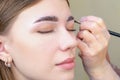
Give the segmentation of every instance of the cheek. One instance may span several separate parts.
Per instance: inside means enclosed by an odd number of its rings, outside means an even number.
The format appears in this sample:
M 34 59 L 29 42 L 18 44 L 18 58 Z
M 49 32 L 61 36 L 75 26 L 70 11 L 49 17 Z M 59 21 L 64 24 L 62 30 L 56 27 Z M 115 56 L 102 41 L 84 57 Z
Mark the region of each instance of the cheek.
M 12 47 L 12 55 L 15 65 L 19 70 L 19 71 L 23 71 L 23 73 L 31 75 L 28 73 L 33 73 L 34 76 L 34 73 L 36 77 L 36 74 L 40 74 L 43 75 L 43 73 L 46 74 L 50 73 L 54 67 L 54 58 L 55 58 L 58 47 L 57 46 L 57 41 L 55 39 L 51 38 L 39 38 L 39 39 L 34 38 L 30 39 L 29 36 L 26 40 L 26 38 L 22 38 L 22 40 L 18 38 L 14 41 L 14 45 Z

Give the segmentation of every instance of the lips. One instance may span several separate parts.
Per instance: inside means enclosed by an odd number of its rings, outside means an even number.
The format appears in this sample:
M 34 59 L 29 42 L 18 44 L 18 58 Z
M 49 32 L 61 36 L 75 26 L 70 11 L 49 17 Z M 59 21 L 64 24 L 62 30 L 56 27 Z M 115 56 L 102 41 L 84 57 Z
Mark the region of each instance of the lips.
M 70 70 L 74 68 L 75 64 L 74 59 L 76 58 L 67 58 L 67 59 L 55 65 L 61 68 L 66 70 Z

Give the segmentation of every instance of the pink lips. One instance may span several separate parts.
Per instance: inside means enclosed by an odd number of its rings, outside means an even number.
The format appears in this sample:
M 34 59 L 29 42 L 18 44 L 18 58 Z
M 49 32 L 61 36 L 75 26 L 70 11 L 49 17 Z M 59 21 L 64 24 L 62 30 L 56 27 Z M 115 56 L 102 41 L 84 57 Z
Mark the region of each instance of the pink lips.
M 60 63 L 56 64 L 57 66 L 61 68 L 66 70 L 70 70 L 74 68 L 75 65 L 74 58 L 69 58 Z

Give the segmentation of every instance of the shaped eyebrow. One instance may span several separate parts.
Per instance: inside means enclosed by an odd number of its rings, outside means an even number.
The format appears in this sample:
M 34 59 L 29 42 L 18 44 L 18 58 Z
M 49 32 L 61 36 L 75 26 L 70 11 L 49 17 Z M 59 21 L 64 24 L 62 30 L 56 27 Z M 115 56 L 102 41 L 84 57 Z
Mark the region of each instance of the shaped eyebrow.
M 45 21 L 50 21 L 57 22 L 58 20 L 59 19 L 55 16 L 46 16 L 42 17 L 35 21 L 34 23 Z M 74 18 L 73 16 L 69 16 L 67 20 L 67 22 L 75 19 Z
M 73 16 L 69 16 L 67 20 L 67 22 L 74 20 L 74 17 Z
M 52 21 L 57 22 L 58 20 L 58 18 L 54 16 L 45 16 L 40 18 L 33 23 L 35 23 L 43 21 Z

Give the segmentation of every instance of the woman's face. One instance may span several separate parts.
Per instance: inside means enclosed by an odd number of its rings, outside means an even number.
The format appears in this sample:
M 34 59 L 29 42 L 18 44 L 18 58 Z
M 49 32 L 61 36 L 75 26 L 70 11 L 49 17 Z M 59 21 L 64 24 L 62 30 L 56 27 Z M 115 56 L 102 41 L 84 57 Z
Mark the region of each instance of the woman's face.
M 7 46 L 9 54 L 12 56 L 13 62 L 12 69 L 17 80 L 72 80 L 74 76 L 74 69 L 75 63 L 74 65 L 75 52 L 75 48 L 77 45 L 76 38 L 73 31 L 74 31 L 74 21 L 73 17 L 72 17 L 67 3 L 66 0 L 41 0 L 36 4 L 31 7 L 28 8 L 21 12 L 20 14 L 14 22 L 12 26 L 9 31 L 9 34 L 5 37 L 7 37 Z

